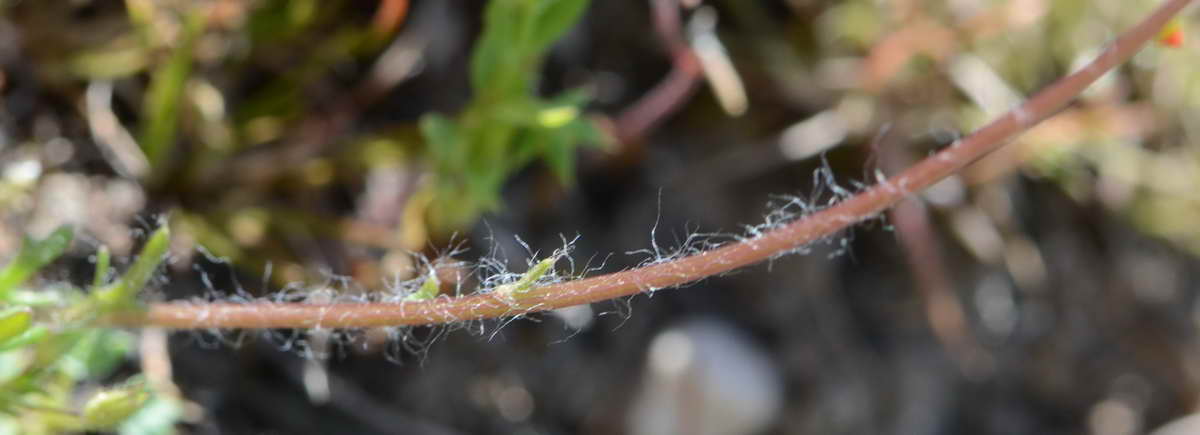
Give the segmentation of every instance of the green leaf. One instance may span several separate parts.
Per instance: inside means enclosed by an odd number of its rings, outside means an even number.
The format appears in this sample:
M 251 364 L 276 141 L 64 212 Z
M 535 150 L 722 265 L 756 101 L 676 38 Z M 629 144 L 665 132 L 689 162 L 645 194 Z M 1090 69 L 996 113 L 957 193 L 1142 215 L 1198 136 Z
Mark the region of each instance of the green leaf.
M 555 105 L 570 105 L 582 107 L 589 103 L 594 98 L 591 92 L 585 89 L 579 88 L 564 91 L 550 99 L 550 104 Z
M 36 325 L 27 329 L 19 335 L 4 341 L 0 341 L 0 353 L 36 344 L 48 337 L 50 333 L 49 329 L 41 325 Z
M 96 255 L 96 262 L 93 280 L 93 287 L 98 288 L 104 285 L 107 281 L 109 273 L 111 255 L 107 246 L 101 246 Z
M 127 77 L 138 73 L 145 69 L 149 60 L 148 51 L 142 47 L 123 47 L 118 49 L 89 51 L 78 54 L 69 60 L 68 67 L 72 74 L 90 80 L 113 80 Z
M 422 135 L 424 137 L 430 160 L 436 173 L 440 174 L 457 173 L 462 173 L 468 154 L 461 149 L 460 130 L 456 123 L 437 113 L 430 113 L 421 118 L 419 127 Z M 444 181 L 444 178 L 439 178 L 439 181 Z
M 65 302 L 69 302 L 68 297 L 74 295 L 68 291 L 45 291 L 21 289 L 12 292 L 7 301 L 14 305 L 28 306 L 33 308 L 63 306 Z M 46 287 L 56 287 L 63 288 L 61 285 L 50 285 Z
M 88 338 L 89 332 L 77 328 L 61 331 L 57 331 L 39 342 L 35 348 L 34 357 L 31 364 L 32 367 L 49 367 L 59 362 L 66 356 L 74 351 L 78 343 L 82 340 Z M 73 379 L 80 379 L 82 375 L 78 377 L 72 376 Z M 59 368 L 66 369 L 65 365 Z M 76 372 L 83 373 L 82 369 Z
M 140 144 L 154 171 L 161 175 L 164 168 L 165 161 L 176 140 L 179 112 L 186 82 L 191 71 L 194 46 L 204 28 L 207 16 L 198 9 L 185 18 L 185 27 L 181 41 L 164 64 L 155 70 L 149 89 L 145 97 L 143 116 L 145 120 L 140 137 Z
M 95 291 L 92 296 L 101 304 L 102 308 L 110 310 L 119 308 L 128 307 L 135 304 L 137 295 L 147 284 L 159 266 L 166 258 L 170 240 L 170 233 L 167 226 L 163 226 L 152 234 L 133 264 L 119 280 Z
M 542 51 L 565 34 L 576 23 L 588 6 L 589 0 L 540 0 L 534 30 L 531 37 L 531 43 L 538 51 Z
M 523 6 L 528 0 L 491 0 L 487 5 L 484 16 L 484 30 L 473 48 L 470 66 L 472 88 L 477 92 L 502 93 L 508 86 L 509 77 L 516 73 L 520 64 L 519 60 L 527 54 L 520 40 Z
M 548 140 L 552 133 L 543 129 L 527 128 L 521 131 L 513 141 L 513 148 L 508 158 L 513 170 L 523 167 L 533 161 L 535 158 L 544 153 Z
M 0 352 L 0 387 L 4 387 L 6 387 L 17 377 L 23 374 L 29 359 L 27 356 L 19 353 L 6 353 Z M 10 396 L 14 391 L 0 388 L 0 397 Z M 2 409 L 2 403 L 0 403 L 0 409 Z
M 416 301 L 429 300 L 434 298 L 438 295 L 440 287 L 440 283 L 434 270 L 430 270 L 429 274 L 418 290 L 404 298 L 404 301 Z
M 491 124 L 499 123 L 506 124 L 510 127 L 515 126 L 533 125 L 537 123 L 538 112 L 542 109 L 543 104 L 532 97 L 525 95 L 511 97 L 500 103 L 495 104 L 489 107 L 489 115 L 486 121 Z
M 490 0 L 484 13 L 484 28 L 473 48 L 470 70 L 474 98 L 455 123 L 435 115 L 422 118 L 421 129 L 426 139 L 436 178 L 437 200 L 429 211 L 441 229 L 456 230 L 473 222 L 481 212 L 500 208 L 499 192 L 507 178 L 540 156 L 552 159 L 549 164 L 564 181 L 573 175 L 575 136 L 573 128 L 565 131 L 581 117 L 581 109 L 587 101 L 587 93 L 568 92 L 549 102 L 537 98 L 534 93 L 534 84 L 546 50 L 575 24 L 588 6 L 588 0 Z M 553 154 L 548 153 L 548 147 L 554 147 Z
M 98 328 L 89 330 L 79 336 L 75 337 L 71 347 L 61 356 L 60 365 L 62 371 L 75 380 L 93 379 L 107 376 L 118 366 L 135 347 L 135 337 L 130 333 L 116 329 L 104 329 Z
M 420 121 L 420 130 L 432 155 L 436 158 L 442 159 L 456 155 L 456 145 L 459 138 L 458 127 L 454 122 L 439 114 L 435 113 L 430 113 L 422 117 Z
M 106 430 L 113 429 L 127 420 L 145 405 L 151 396 L 144 382 L 133 382 L 126 386 L 99 392 L 89 399 L 83 408 L 82 415 L 84 425 L 90 430 Z
M 88 378 L 104 377 L 113 372 L 121 362 L 125 360 L 131 351 L 135 349 L 135 338 L 131 333 L 116 329 L 100 329 L 90 342 L 90 349 L 85 353 L 80 355 L 87 373 Z
M 550 138 L 542 154 L 547 165 L 562 185 L 569 185 L 574 181 L 575 151 L 575 146 L 574 139 L 569 131 L 559 131 L 546 133 Z
M 13 289 L 26 281 L 39 270 L 62 255 L 70 244 L 74 234 L 72 227 L 67 224 L 59 227 L 44 239 L 38 240 L 28 237 L 24 239 L 22 246 L 15 259 L 0 271 L 0 300 L 8 300 Z
M 563 128 L 570 131 L 576 143 L 587 146 L 602 148 L 606 148 L 612 145 L 613 139 L 606 134 L 593 120 L 585 118 L 580 118 Z
M 175 433 L 175 424 L 182 417 L 183 411 L 182 406 L 178 401 L 162 395 L 154 395 L 142 408 L 120 425 L 118 432 L 122 435 L 167 435 Z
M 29 329 L 32 324 L 33 311 L 27 307 L 12 307 L 0 313 L 0 346 L 3 346 L 6 342 L 23 334 Z

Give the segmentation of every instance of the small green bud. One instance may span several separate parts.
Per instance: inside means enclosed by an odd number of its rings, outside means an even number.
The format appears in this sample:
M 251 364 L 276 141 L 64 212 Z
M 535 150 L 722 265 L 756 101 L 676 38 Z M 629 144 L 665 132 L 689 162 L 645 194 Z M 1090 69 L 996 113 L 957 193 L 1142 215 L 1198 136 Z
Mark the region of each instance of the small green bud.
M 560 252 L 556 252 L 555 254 L 533 265 L 522 277 L 515 282 L 498 286 L 495 291 L 505 297 L 512 298 L 527 292 L 544 276 L 551 271 L 553 267 L 564 254 Z
M 564 126 L 578 118 L 579 114 L 579 110 L 573 106 L 559 106 L 542 110 L 537 113 L 537 121 L 540 126 L 548 129 L 559 128 Z
M 94 291 L 93 296 L 104 308 L 111 309 L 124 307 L 135 304 L 137 293 L 141 291 L 149 281 L 158 267 L 166 258 L 170 240 L 168 227 L 163 226 L 153 233 L 142 249 L 137 259 L 129 269 L 115 282 Z
M 97 430 L 111 429 L 121 424 L 139 410 L 150 399 L 150 394 L 142 383 L 135 383 L 129 386 L 99 392 L 89 399 L 83 409 L 82 415 L 83 423 L 88 429 Z
M 434 299 L 439 293 L 440 283 L 436 276 L 436 271 L 431 270 L 427 277 L 418 290 L 406 296 L 404 301 L 419 301 Z

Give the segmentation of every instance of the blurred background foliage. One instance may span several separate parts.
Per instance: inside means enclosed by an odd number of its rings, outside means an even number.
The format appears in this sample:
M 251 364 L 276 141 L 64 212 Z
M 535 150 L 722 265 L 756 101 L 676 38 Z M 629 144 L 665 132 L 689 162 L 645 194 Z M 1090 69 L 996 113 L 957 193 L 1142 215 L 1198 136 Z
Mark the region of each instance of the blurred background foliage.
M 97 318 L 137 307 L 141 290 L 153 279 L 166 256 L 170 236 L 166 228 L 155 231 L 139 254 L 139 258 L 121 276 L 111 279 L 109 252 L 103 248 L 96 254 L 92 284 L 86 292 L 66 282 L 45 286 L 27 285 L 29 280 L 59 258 L 71 244 L 75 229 L 64 225 L 43 239 L 25 238 L 18 253 L 0 271 L 0 346 L 0 433 L 47 434 L 93 431 L 157 434 L 172 433 L 181 410 L 180 399 L 168 391 L 174 388 L 169 379 L 148 380 L 139 375 L 128 377 L 119 385 L 100 388 L 94 382 L 112 376 L 136 344 L 135 335 L 118 329 L 97 326 Z
M 170 216 L 174 285 L 159 287 L 154 298 L 250 297 L 286 286 L 300 293 L 331 283 L 344 292 L 371 292 L 417 272 L 409 251 L 436 255 L 459 243 L 472 249 L 467 257 L 506 252 L 515 265 L 526 259 L 513 234 L 546 253 L 557 247 L 560 234 L 582 234 L 575 252 L 605 254 L 645 248 L 656 221 L 664 245 L 687 229 L 726 231 L 761 221 L 769 195 L 813 191 L 812 173 L 826 161 L 840 180 L 873 180 L 875 171 L 892 173 L 976 128 L 1093 56 L 1107 41 L 1157 4 L 1116 0 L 856 0 L 671 1 L 493 0 L 486 2 L 379 0 L 74 0 L 0 1 L 0 255 L 14 259 L 25 233 L 43 237 L 65 223 L 76 228 L 75 245 L 41 274 L 48 283 L 74 280 L 98 245 L 112 250 L 115 268 L 125 270 L 153 216 Z M 1195 135 L 1199 52 L 1187 17 L 1180 49 L 1152 45 L 1057 116 L 887 217 L 895 232 L 862 230 L 835 243 L 846 248 L 783 260 L 788 265 L 706 282 L 647 302 L 639 299 L 593 309 L 635 315 L 597 316 L 590 307 L 563 345 L 547 325 L 513 325 L 511 342 L 448 338 L 422 366 L 375 365 L 378 355 L 309 363 L 280 357 L 271 344 L 207 353 L 178 336 L 163 369 L 163 333 L 142 332 L 137 358 L 152 379 L 176 379 L 187 401 L 177 409 L 187 431 L 316 433 L 348 423 L 364 432 L 391 433 L 380 417 L 431 430 L 477 433 L 642 433 L 633 407 L 655 385 L 642 363 L 656 334 L 699 313 L 722 319 L 763 350 L 784 393 L 765 426 L 769 433 L 1137 433 L 1193 411 L 1200 397 L 1196 319 L 1200 162 Z M 383 346 L 367 336 L 349 347 L 370 354 Z M 641 261 L 615 254 L 609 270 Z M 325 374 L 326 396 L 311 382 L 313 373 Z

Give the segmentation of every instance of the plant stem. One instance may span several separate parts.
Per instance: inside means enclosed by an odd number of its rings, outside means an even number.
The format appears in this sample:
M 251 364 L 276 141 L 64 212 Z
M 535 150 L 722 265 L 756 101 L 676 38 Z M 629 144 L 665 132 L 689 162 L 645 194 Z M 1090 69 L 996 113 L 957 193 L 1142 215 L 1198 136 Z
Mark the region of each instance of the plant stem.
M 908 195 L 927 187 L 1006 144 L 1007 140 L 1054 114 L 1105 73 L 1130 58 L 1191 0 L 1168 0 L 1149 16 L 1119 37 L 1093 61 L 1082 69 L 1060 79 L 1021 105 L 951 146 L 927 158 L 904 171 L 829 208 L 804 217 L 760 236 L 668 262 L 531 289 L 515 301 L 494 292 L 461 297 L 397 303 L 344 303 L 320 304 L 256 302 L 252 303 L 156 303 L 140 314 L 108 318 L 112 324 L 151 326 L 186 329 L 207 328 L 355 328 L 433 324 L 511 316 L 601 301 L 684 284 L 760 262 L 831 235 L 842 229 L 873 217 Z

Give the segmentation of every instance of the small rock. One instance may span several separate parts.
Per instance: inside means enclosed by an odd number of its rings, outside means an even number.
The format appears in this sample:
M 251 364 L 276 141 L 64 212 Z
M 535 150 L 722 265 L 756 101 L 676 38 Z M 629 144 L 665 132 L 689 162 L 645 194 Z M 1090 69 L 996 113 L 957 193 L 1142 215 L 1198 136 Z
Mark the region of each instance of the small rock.
M 652 342 L 642 384 L 628 416 L 629 432 L 636 435 L 694 434 L 699 435 L 741 435 L 761 432 L 778 417 L 782 404 L 782 376 L 766 354 L 747 337 L 729 324 L 711 319 L 690 321 L 662 332 Z
M 1160 427 L 1148 435 L 1185 435 L 1200 434 L 1200 414 L 1191 414 L 1172 421 Z

